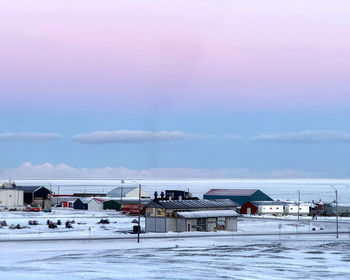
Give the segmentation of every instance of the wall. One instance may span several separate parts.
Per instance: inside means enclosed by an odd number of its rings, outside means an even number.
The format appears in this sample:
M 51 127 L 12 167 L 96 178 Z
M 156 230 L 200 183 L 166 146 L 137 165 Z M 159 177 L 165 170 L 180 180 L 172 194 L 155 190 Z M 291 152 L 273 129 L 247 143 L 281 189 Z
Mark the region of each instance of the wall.
M 146 217 L 145 220 L 145 231 L 148 232 L 166 232 L 166 218 L 164 217 Z
M 96 202 L 93 198 L 88 204 L 88 210 L 91 211 L 102 211 L 103 209 L 103 203 L 100 203 Z
M 237 217 L 226 217 L 226 226 L 225 230 L 230 231 L 236 232 L 237 230 Z
M 294 205 L 287 205 L 286 208 L 286 214 L 297 215 L 298 215 L 298 205 L 296 204 Z M 310 207 L 306 205 L 300 205 L 299 208 L 300 209 L 299 212 L 300 215 L 309 215 L 310 213 Z
M 9 207 L 19 207 L 24 205 L 24 204 L 23 200 L 24 196 L 23 190 L 11 189 L 0 189 L 0 206 Z
M 284 214 L 284 205 L 259 205 L 259 211 L 258 209 L 259 214 Z
M 125 198 L 135 198 L 139 197 L 139 188 L 135 188 L 135 189 L 127 193 L 126 192 Z M 141 188 L 141 197 L 150 197 L 150 193 L 149 193 L 145 191 Z

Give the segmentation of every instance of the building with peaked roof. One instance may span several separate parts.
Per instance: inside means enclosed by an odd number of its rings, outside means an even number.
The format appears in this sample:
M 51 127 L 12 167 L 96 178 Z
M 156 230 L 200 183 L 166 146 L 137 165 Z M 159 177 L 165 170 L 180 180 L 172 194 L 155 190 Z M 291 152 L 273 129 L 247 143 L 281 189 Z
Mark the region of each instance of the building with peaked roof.
M 87 208 L 89 211 L 100 211 L 104 210 L 103 207 L 103 205 L 106 200 L 101 198 L 97 198 L 95 197 L 91 199 L 87 204 L 88 205 Z
M 211 190 L 204 194 L 202 198 L 211 200 L 216 199 L 230 199 L 240 205 L 242 205 L 247 202 L 250 201 L 273 201 L 273 199 L 258 189 L 211 189 Z
M 45 208 L 51 208 L 51 201 L 50 203 L 51 195 L 51 191 L 43 186 L 19 186 L 12 182 L 8 182 L 0 186 L 1 193 L 0 196 L 0 205 L 6 206 L 5 204 L 9 207 L 16 207 L 30 205 L 34 203 L 38 205 L 38 207 Z
M 106 194 L 107 197 L 117 198 L 121 199 L 126 198 L 138 198 L 139 196 L 139 187 L 137 186 L 129 186 L 125 185 L 127 186 L 119 186 L 115 188 Z M 141 198 L 151 198 L 150 193 L 149 193 L 142 188 L 141 189 Z
M 8 185 L 3 184 L 5 185 L 0 185 L 0 206 L 3 207 L 19 207 L 24 206 L 24 200 L 23 202 L 24 194 L 23 190 L 20 190 L 16 188 L 8 187 Z
M 73 204 L 73 208 L 75 209 L 84 210 L 88 210 L 88 202 L 92 199 L 90 198 L 79 198 L 75 200 Z
M 242 205 L 240 213 L 243 214 L 262 214 L 285 215 L 309 215 L 311 210 L 309 205 L 304 203 L 299 204 L 294 202 L 288 201 L 249 201 Z
M 237 231 L 237 217 L 240 215 L 235 211 L 238 204 L 228 199 L 218 200 L 192 200 L 170 201 L 154 201 L 145 206 L 145 217 L 146 232 L 163 232 L 206 231 L 216 231 L 218 230 Z

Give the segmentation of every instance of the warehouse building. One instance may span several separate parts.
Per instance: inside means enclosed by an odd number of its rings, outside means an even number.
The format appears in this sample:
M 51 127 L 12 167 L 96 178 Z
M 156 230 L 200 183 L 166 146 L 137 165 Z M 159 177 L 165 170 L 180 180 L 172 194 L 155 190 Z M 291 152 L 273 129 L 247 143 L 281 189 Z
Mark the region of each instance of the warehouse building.
M 242 205 L 247 202 L 250 201 L 273 201 L 273 199 L 261 191 L 257 189 L 211 189 L 211 190 L 204 194 L 203 198 L 206 199 L 212 200 L 219 199 L 230 199 L 240 205 Z
M 238 205 L 230 199 L 223 199 L 221 200 L 193 200 L 171 201 L 155 201 L 148 204 L 145 208 L 145 216 L 146 232 L 163 232 L 208 231 L 226 230 L 227 231 L 237 231 L 237 217 L 240 215 L 235 211 Z
M 137 186 L 118 186 L 106 194 L 107 197 L 114 198 L 121 200 L 126 199 L 135 199 L 139 197 L 139 187 Z M 145 199 L 149 199 L 151 198 L 150 193 L 149 193 L 141 188 L 141 198 Z

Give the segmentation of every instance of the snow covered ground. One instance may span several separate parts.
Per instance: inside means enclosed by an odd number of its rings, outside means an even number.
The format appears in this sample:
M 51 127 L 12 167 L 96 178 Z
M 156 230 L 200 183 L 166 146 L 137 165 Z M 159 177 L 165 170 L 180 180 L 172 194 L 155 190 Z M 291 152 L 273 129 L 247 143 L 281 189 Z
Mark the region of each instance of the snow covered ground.
M 128 216 L 116 211 L 103 211 L 97 212 L 81 210 L 54 208 L 51 213 L 39 212 L 0 212 L 0 220 L 6 220 L 8 226 L 0 227 L 0 241 L 5 239 L 34 238 L 55 237 L 59 238 L 74 237 L 95 237 L 124 235 L 129 234 L 135 224 L 136 216 Z M 248 233 L 279 232 L 307 232 L 324 230 L 325 231 L 335 231 L 335 219 L 330 217 L 320 217 L 316 220 L 312 221 L 310 217 L 303 217 L 298 223 L 295 217 L 276 218 L 272 216 L 259 217 L 247 216 L 238 219 L 238 232 Z M 340 218 L 339 231 L 350 231 L 350 218 Z M 47 228 L 47 219 L 56 222 L 61 219 L 62 225 L 54 229 Z M 65 228 L 65 224 L 66 220 L 75 221 L 72 229 Z M 10 225 L 18 225 L 27 228 L 19 229 L 10 229 Z M 34 220 L 38 221 L 39 225 L 28 225 L 28 220 Z M 99 224 L 101 219 L 107 219 L 111 222 L 108 224 Z M 141 228 L 144 229 L 144 218 L 141 216 Z
M 191 236 L 173 238 L 169 233 L 166 239 L 148 239 L 142 238 L 153 234 L 141 235 L 141 243 L 136 243 L 136 236 L 126 233 L 132 229 L 134 217 L 126 216 L 114 211 L 97 212 L 63 209 L 54 209 L 53 213 L 7 212 L 0 212 L 0 220 L 6 220 L 8 224 L 27 226 L 31 228 L 10 230 L 7 226 L 0 229 L 0 279 L 55 279 L 59 278 L 80 279 L 240 279 L 317 279 L 325 278 L 340 279 L 350 279 L 350 234 L 341 234 L 339 239 L 335 239 L 335 234 L 309 235 L 278 235 L 278 233 L 299 232 L 323 232 L 335 230 L 334 218 L 320 218 L 316 221 L 303 217 L 299 223 L 292 217 L 243 217 L 238 220 L 238 235 L 234 236 L 197 237 Z M 188 189 L 195 195 L 200 197 L 211 188 L 259 188 L 275 199 L 296 199 L 300 188 L 303 202 L 321 198 L 330 201 L 334 199 L 334 190 L 329 185 L 333 185 L 339 190 L 339 202 L 350 203 L 350 180 L 305 180 L 141 180 L 142 186 L 150 192 L 173 188 Z M 120 183 L 119 180 L 28 180 L 15 182 L 22 184 L 30 184 L 50 185 L 57 192 L 60 185 L 60 193 L 107 191 Z M 9 239 L 90 237 L 133 236 L 133 239 L 113 240 L 37 241 L 6 241 Z M 350 218 L 340 218 L 340 231 L 350 231 Z M 55 222 L 60 219 L 63 225 L 56 229 L 48 229 L 46 222 L 49 218 Z M 64 222 L 69 219 L 76 222 L 71 230 L 64 228 Z M 249 233 L 276 233 L 270 236 L 250 236 Z M 28 220 L 38 220 L 39 226 L 28 226 Z M 97 223 L 106 217 L 112 223 L 105 225 Z M 144 219 L 140 221 L 144 229 Z
M 170 239 L 165 240 L 153 239 L 142 240 L 139 245 L 134 240 L 46 242 L 1 243 L 0 258 L 0 279 L 36 279 L 131 279 L 322 279 L 326 278 L 337 279 L 350 279 L 350 242 L 348 238 L 335 241 L 334 236 L 302 237 L 286 237 L 279 241 L 274 237 L 233 237 Z

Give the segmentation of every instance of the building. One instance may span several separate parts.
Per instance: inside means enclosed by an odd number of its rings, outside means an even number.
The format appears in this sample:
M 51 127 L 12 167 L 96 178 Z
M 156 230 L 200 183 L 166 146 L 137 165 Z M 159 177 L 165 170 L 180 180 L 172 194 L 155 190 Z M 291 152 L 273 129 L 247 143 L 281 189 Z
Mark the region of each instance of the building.
M 336 203 L 327 203 L 329 204 L 325 204 L 324 215 L 330 216 L 334 216 L 337 214 L 337 210 Z M 338 204 L 338 215 L 341 216 L 350 216 L 350 205 Z
M 298 206 L 298 203 L 293 202 L 291 203 L 287 203 L 285 206 L 285 214 L 290 215 L 310 215 L 311 211 L 311 207 L 308 205 L 304 203 L 300 203 Z M 299 211 L 298 209 L 299 206 Z
M 286 203 L 281 201 L 252 201 L 251 203 L 257 207 L 258 207 L 258 211 L 256 212 L 259 214 L 267 214 L 280 215 L 284 215 L 285 213 L 285 209 Z
M 286 201 L 249 201 L 242 205 L 241 210 L 241 214 L 262 214 L 285 215 L 299 215 L 310 215 L 310 206 L 304 203 L 300 203 L 299 208 L 299 213 L 298 210 L 298 203 Z
M 73 208 L 75 209 L 84 210 L 88 210 L 88 202 L 92 199 L 90 198 L 79 198 L 75 200 L 73 204 Z
M 166 190 L 165 192 L 165 196 L 166 200 L 185 200 L 191 198 L 191 194 L 188 192 L 183 191 L 179 190 Z
M 115 188 L 106 194 L 107 197 L 116 198 L 120 200 L 123 200 L 124 198 L 129 199 L 137 199 L 139 196 L 139 187 L 137 186 L 120 186 Z M 151 198 L 150 193 L 141 188 L 141 198 L 148 199 L 150 199 Z
M 261 191 L 257 189 L 211 189 L 211 190 L 204 194 L 203 198 L 206 199 L 212 200 L 219 199 L 230 199 L 240 205 L 242 205 L 247 202 L 250 201 L 273 201 L 273 199 Z
M 25 206 L 29 206 L 36 203 L 38 207 L 43 209 L 46 208 L 51 208 L 51 191 L 46 188 L 42 186 L 19 186 L 11 182 L 3 184 L 0 188 L 0 199 L 1 201 L 0 206 L 13 207 Z
M 259 208 L 258 207 L 257 205 L 252 202 L 249 201 L 245 203 L 241 206 L 240 213 L 241 214 L 253 215 L 257 213 Z
M 24 202 L 23 197 L 24 199 L 24 194 L 23 190 L 18 189 L 15 184 L 10 183 L 6 183 L 2 185 L 0 185 L 0 206 L 8 208 L 9 207 L 13 207 L 15 208 L 24 206 Z
M 235 211 L 238 205 L 230 199 L 223 199 L 221 200 L 192 200 L 170 201 L 155 201 L 148 204 L 145 208 L 145 216 L 146 232 L 170 232 L 199 231 L 214 231 L 218 230 L 237 231 L 237 217 L 240 215 Z
M 108 200 L 103 203 L 103 209 L 106 210 L 113 210 L 120 211 L 121 209 L 122 204 L 115 200 Z
M 27 205 L 36 204 L 43 209 L 48 208 L 46 209 L 51 208 L 51 191 L 45 187 L 41 186 L 17 186 L 18 189 L 23 190 L 24 194 L 24 204 Z
M 91 199 L 87 204 L 87 209 L 90 211 L 103 211 L 104 209 L 103 207 L 105 200 L 101 198 L 97 198 L 95 197 Z

